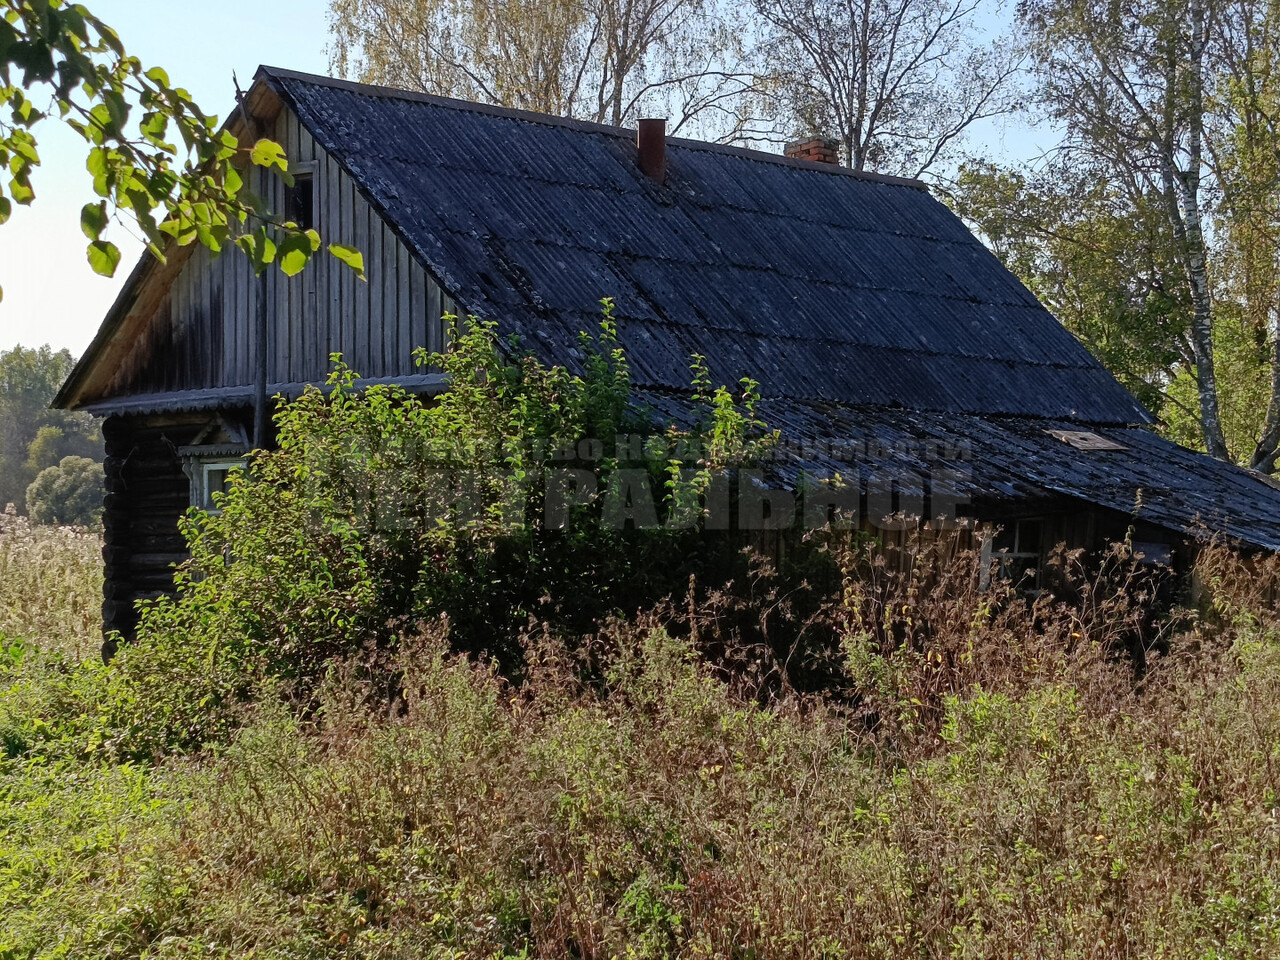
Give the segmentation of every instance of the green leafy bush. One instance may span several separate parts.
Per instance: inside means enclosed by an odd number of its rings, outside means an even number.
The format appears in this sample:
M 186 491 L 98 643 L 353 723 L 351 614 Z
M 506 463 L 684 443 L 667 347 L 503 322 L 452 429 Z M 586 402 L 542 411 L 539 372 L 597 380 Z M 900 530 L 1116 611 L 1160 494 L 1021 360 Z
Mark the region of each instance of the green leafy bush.
M 26 491 L 27 510 L 32 519 L 40 523 L 85 526 L 97 525 L 101 517 L 104 492 L 104 478 L 101 464 L 87 457 L 67 456 L 56 465 L 42 470 Z
M 200 664 L 210 678 L 239 671 L 312 686 L 335 657 L 365 648 L 387 648 L 418 622 L 446 619 L 459 648 L 493 652 L 510 669 L 520 660 L 516 639 L 533 618 L 570 633 L 589 631 L 613 612 L 631 613 L 679 589 L 720 543 L 700 535 L 695 522 L 675 522 L 712 475 L 760 453 L 752 384 L 741 405 L 725 390 L 707 391 L 707 436 L 671 427 L 657 439 L 692 451 L 685 460 L 668 453 L 634 462 L 623 460 L 615 440 L 638 430 L 653 435 L 652 419 L 631 405 L 628 371 L 607 303 L 600 331 L 581 338 L 581 374 L 544 365 L 514 348 L 500 349 L 492 326 L 474 320 L 464 325 L 450 354 L 422 359 L 442 367 L 450 389 L 427 401 L 390 385 L 355 391 L 355 374 L 340 363 L 323 391 L 312 389 L 277 413 L 278 450 L 256 455 L 250 472 L 236 477 L 216 516 L 193 512 L 184 523 L 193 559 L 178 575 L 179 597 L 152 602 L 142 612 L 139 649 L 182 651 L 192 676 Z M 617 494 L 624 479 L 652 493 L 650 523 L 624 521 L 632 505 Z M 235 691 L 213 682 L 215 702 Z
M 523 675 L 512 681 L 494 660 L 455 651 L 446 623 L 435 621 L 393 650 L 336 657 L 304 713 L 283 688 L 255 687 L 256 701 L 230 713 L 216 706 L 244 677 L 202 646 L 142 641 L 108 664 L 77 664 L 26 641 L 0 647 L 0 956 L 688 957 L 879 958 L 1022 956 L 1145 958 L 1270 957 L 1280 950 L 1280 868 L 1274 855 L 1280 794 L 1279 562 L 1208 550 L 1198 569 L 1205 605 L 1137 675 L 1120 642 L 1142 588 L 1119 568 L 1093 579 L 1083 600 L 1034 604 L 967 586 L 980 570 L 971 554 L 937 555 L 897 575 L 851 549 L 837 619 L 848 638 L 845 683 L 865 690 L 802 694 L 707 658 L 707 644 L 727 602 L 714 596 L 603 625 L 587 641 L 546 628 L 525 632 Z M 163 756 L 180 739 L 219 744 L 196 757 Z M 763 614 L 779 597 L 765 591 L 747 598 Z

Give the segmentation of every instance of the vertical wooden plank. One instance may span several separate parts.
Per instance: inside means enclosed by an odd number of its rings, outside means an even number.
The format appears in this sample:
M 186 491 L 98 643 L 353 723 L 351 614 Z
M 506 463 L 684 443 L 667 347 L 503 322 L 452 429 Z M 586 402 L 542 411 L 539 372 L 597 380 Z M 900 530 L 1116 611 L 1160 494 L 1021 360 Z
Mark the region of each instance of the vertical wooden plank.
M 280 346 L 278 331 L 281 313 L 278 305 L 280 296 L 279 271 L 273 266 L 266 271 L 266 329 L 267 337 L 266 356 L 267 384 L 280 379 L 279 366 Z M 268 208 L 273 211 L 277 211 L 281 208 L 280 183 L 275 176 L 264 170 L 267 183 Z
M 248 255 L 240 251 L 235 256 L 237 267 L 237 291 L 235 325 L 236 361 L 235 378 L 232 382 L 238 385 L 248 385 L 252 379 L 250 374 L 251 344 L 249 333 L 254 302 L 251 294 L 253 274 Z
M 317 153 L 319 149 L 315 143 L 314 139 L 306 128 L 299 122 L 297 126 L 299 141 L 299 155 L 303 161 L 314 161 L 320 159 Z M 317 171 L 317 178 L 319 175 L 319 171 Z
M 210 369 L 209 332 L 211 320 L 211 253 L 206 247 L 199 246 L 193 259 L 196 280 L 194 323 L 184 348 L 192 360 L 196 375 L 194 379 L 186 381 L 202 387 L 210 386 L 212 373 Z
M 325 262 L 330 259 L 323 247 L 314 255 L 303 275 L 303 295 L 301 363 L 299 380 L 312 382 L 322 379 L 326 368 L 325 355 L 327 346 L 324 319 L 327 309 Z M 313 138 L 303 125 L 298 121 L 299 155 L 303 161 L 315 165 L 312 177 L 313 203 L 313 221 L 316 229 L 325 237 L 323 198 L 325 172 L 322 157 L 317 157 L 317 148 Z
M 196 323 L 184 348 L 191 354 L 196 374 L 195 379 L 187 381 L 202 387 L 211 386 L 210 334 L 212 295 L 212 258 L 209 250 L 201 245 L 197 251 L 196 264 Z
M 366 280 L 355 282 L 353 310 L 354 324 L 354 355 L 357 375 L 368 376 L 370 369 L 370 338 L 371 334 L 370 301 L 371 283 Z M 353 188 L 353 220 L 355 228 L 355 245 L 363 254 L 367 277 L 369 268 L 374 268 L 374 261 L 369 244 L 369 210 L 363 199 Z
M 425 272 L 421 266 L 415 265 L 413 272 L 413 304 L 415 323 L 415 328 L 428 352 L 434 354 L 439 350 L 438 339 L 434 332 L 438 323 L 439 300 L 438 289 Z
M 182 271 L 185 280 L 184 287 L 186 301 L 182 328 L 174 344 L 179 353 L 175 367 L 179 365 L 182 372 L 179 382 L 174 384 L 175 388 L 194 383 L 198 375 L 198 368 L 192 347 L 196 329 L 199 325 L 200 313 L 199 297 L 200 293 L 199 281 L 201 276 L 200 263 L 203 247 L 196 247 Z
M 223 274 L 223 309 L 218 321 L 222 326 L 222 382 L 229 385 L 238 382 L 234 379 L 235 349 L 235 313 L 237 306 L 238 271 L 237 266 L 240 254 L 234 247 L 228 246 L 220 257 Z
M 175 389 L 187 384 L 203 384 L 204 372 L 200 368 L 205 366 L 200 356 L 200 333 L 205 324 L 205 316 L 210 313 L 205 298 L 205 247 L 197 246 L 183 271 L 187 276 L 187 325 L 182 334 L 182 338 L 173 344 L 181 353 L 169 364 L 181 371 L 178 383 L 174 384 Z
M 174 345 L 181 343 L 190 325 L 189 311 L 192 300 L 191 289 L 193 279 L 188 260 L 188 266 L 181 270 L 178 275 L 179 287 L 177 295 L 176 309 L 171 313 L 168 346 L 172 350 Z M 181 382 L 189 382 L 192 374 L 189 355 L 172 355 L 163 379 L 166 389 L 172 390 Z
M 283 293 L 281 303 L 283 314 L 281 322 L 282 348 L 287 354 L 282 360 L 281 379 L 291 383 L 301 380 L 301 369 L 302 357 L 301 342 L 303 333 L 304 299 L 303 279 L 299 277 L 286 278 L 282 275 L 279 280 Z M 286 107 L 280 113 L 286 155 L 295 169 L 301 160 L 299 153 L 299 123 L 293 111 Z M 281 188 L 282 210 L 285 189 L 282 184 Z
M 365 253 L 365 258 L 369 304 L 368 352 L 369 356 L 366 375 L 372 377 L 385 377 L 384 353 L 386 340 L 386 318 L 383 307 L 383 288 L 385 269 L 382 251 L 382 220 L 370 205 L 364 204 L 368 249 Z
M 326 195 L 326 173 L 324 159 L 319 159 L 314 182 L 314 196 L 316 227 L 322 238 L 322 248 L 314 254 L 307 270 L 310 275 L 308 290 L 308 301 L 310 309 L 306 331 L 307 379 L 311 381 L 321 379 L 326 369 L 328 309 L 329 305 L 328 268 L 331 257 L 325 249 L 325 243 L 330 239 L 324 199 Z
M 291 302 L 292 284 L 273 263 L 271 270 L 270 307 L 272 314 L 271 335 L 271 361 L 269 365 L 268 382 L 288 382 L 290 378 L 290 354 L 292 317 Z M 291 139 L 292 115 L 286 108 L 277 117 L 275 127 L 275 137 L 285 148 L 287 157 Z M 285 214 L 285 184 L 279 177 L 273 174 L 272 210 L 280 217 Z
M 341 305 L 341 265 L 328 254 L 323 254 L 327 283 L 325 291 L 326 296 L 325 327 L 324 333 L 325 353 L 323 369 L 327 374 L 329 367 L 329 355 L 340 349 L 342 316 Z M 326 153 L 323 159 L 325 173 L 322 198 L 324 214 L 322 234 L 326 243 L 341 242 L 340 197 L 341 189 L 338 163 Z
M 397 238 L 383 220 L 381 227 L 382 246 L 384 332 L 384 376 L 400 375 L 406 367 L 406 360 L 401 349 L 400 325 L 401 321 L 398 309 L 398 274 Z
M 220 309 L 216 319 L 218 332 L 219 376 L 216 382 L 224 385 L 234 383 L 230 378 L 231 359 L 227 344 L 231 336 L 230 321 L 235 305 L 235 276 L 234 271 L 237 255 L 233 247 L 227 245 L 218 258 L 220 297 Z
M 397 370 L 407 375 L 417 372 L 412 357 L 413 350 L 417 345 L 413 339 L 413 316 L 411 310 L 410 279 L 411 261 L 407 246 L 397 240 L 395 245 L 397 265 L 397 310 L 398 351 Z
M 169 343 L 173 342 L 180 323 L 180 316 L 184 301 L 182 286 L 185 281 L 185 271 L 180 271 L 174 280 L 166 297 L 169 309 L 162 317 L 156 328 L 161 338 Z M 162 365 L 166 368 L 156 372 L 150 378 L 159 389 L 172 389 L 170 380 L 181 371 L 175 372 L 172 368 L 181 364 L 180 358 L 173 357 L 170 363 Z M 134 347 L 135 355 L 141 344 Z
M 350 366 L 357 363 L 355 347 L 356 313 L 355 309 L 356 287 L 360 284 L 349 269 L 343 268 L 339 271 L 341 275 L 341 341 L 340 348 L 346 363 Z M 352 245 L 356 240 L 353 217 L 354 193 L 354 185 L 344 172 L 340 172 L 340 226 L 339 230 L 343 244 Z

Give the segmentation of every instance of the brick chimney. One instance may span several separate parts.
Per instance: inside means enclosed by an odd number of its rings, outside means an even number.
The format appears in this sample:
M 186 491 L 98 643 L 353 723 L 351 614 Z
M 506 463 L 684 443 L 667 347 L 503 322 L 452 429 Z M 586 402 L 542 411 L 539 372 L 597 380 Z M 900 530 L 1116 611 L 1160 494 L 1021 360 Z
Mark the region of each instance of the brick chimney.
M 814 136 L 787 143 L 784 149 L 784 155 L 789 158 L 839 165 L 839 143 L 835 140 Z
M 645 118 L 638 121 L 637 130 L 638 163 L 643 173 L 658 183 L 662 183 L 665 177 L 666 155 L 665 118 Z

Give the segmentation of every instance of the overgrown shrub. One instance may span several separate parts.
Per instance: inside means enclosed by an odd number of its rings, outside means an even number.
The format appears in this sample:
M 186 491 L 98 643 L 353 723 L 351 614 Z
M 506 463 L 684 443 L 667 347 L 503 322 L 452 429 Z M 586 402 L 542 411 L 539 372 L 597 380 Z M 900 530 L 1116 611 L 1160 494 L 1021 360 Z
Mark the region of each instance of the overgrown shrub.
M 203 661 L 213 677 L 225 668 L 311 685 L 335 657 L 371 646 L 385 648 L 418 622 L 446 618 L 461 649 L 491 651 L 510 669 L 519 657 L 513 638 L 532 617 L 570 633 L 587 631 L 615 611 L 630 613 L 678 589 L 717 544 L 700 536 L 694 523 L 670 523 L 716 472 L 745 461 L 756 449 L 753 386 L 740 404 L 724 390 L 706 392 L 706 428 L 692 433 L 671 427 L 663 439 L 692 450 L 687 460 L 669 454 L 632 463 L 622 460 L 614 438 L 642 430 L 652 435 L 652 420 L 630 405 L 629 376 L 607 305 L 599 334 L 582 338 L 582 374 L 544 365 L 512 348 L 500 350 L 492 326 L 473 320 L 464 326 L 451 353 L 422 360 L 440 365 L 451 384 L 447 393 L 425 401 L 389 385 L 354 391 L 354 374 L 339 363 L 325 391 L 310 390 L 277 413 L 278 449 L 256 455 L 250 474 L 237 477 L 215 516 L 194 512 L 184 523 L 193 558 L 178 575 L 179 598 L 151 603 L 142 611 L 139 648 L 184 649 L 190 666 Z M 621 478 L 638 479 L 655 491 L 651 524 L 622 522 L 630 508 Z M 562 483 L 589 483 L 560 499 Z
M 522 676 L 507 679 L 495 660 L 457 651 L 444 621 L 430 621 L 396 649 L 367 648 L 331 661 L 310 710 L 300 713 L 284 689 L 261 688 L 235 713 L 212 708 L 243 675 L 199 645 L 138 643 L 110 664 L 75 665 L 28 644 L 4 641 L 0 681 L 0 956 L 703 957 L 1269 957 L 1279 951 L 1280 635 L 1275 626 L 1277 564 L 1210 548 L 1201 558 L 1202 615 L 1182 614 L 1139 672 L 1126 651 L 1150 587 L 1123 551 L 1087 577 L 1064 556 L 1061 598 L 1029 604 L 1009 591 L 982 588 L 976 556 L 926 544 L 904 572 L 889 571 L 864 544 L 848 543 L 839 557 L 845 589 L 824 611 L 788 595 L 765 568 L 731 590 L 695 588 L 635 620 L 608 619 L 587 638 L 540 623 L 524 631 Z M 801 693 L 782 680 L 775 647 L 744 627 L 752 606 L 773 632 L 813 629 L 814 617 L 846 638 L 842 678 L 827 692 Z M 227 745 L 155 764 L 175 736 Z
M 998 670 L 946 697 L 936 734 L 905 755 L 835 702 L 786 692 L 763 704 L 755 687 L 728 680 L 687 641 L 652 623 L 612 625 L 585 651 L 540 634 L 527 640 L 529 671 L 518 687 L 503 679 L 493 663 L 453 653 L 442 630 L 420 637 L 397 653 L 398 695 L 389 704 L 363 662 L 349 662 L 332 674 L 315 717 L 261 702 L 230 748 L 214 760 L 171 762 L 135 794 L 156 812 L 98 836 L 98 866 L 53 896 L 81 914 L 73 925 L 27 892 L 4 917 L 0 943 L 38 954 L 60 936 L 78 953 L 100 956 L 247 955 L 880 958 L 1022 956 L 1134 958 L 1267 957 L 1280 950 L 1280 866 L 1274 856 L 1280 787 L 1273 745 L 1280 740 L 1280 644 L 1272 628 L 1243 629 L 1211 663 L 1173 657 L 1154 662 L 1137 694 L 1126 660 L 1099 661 L 1087 669 L 1114 681 L 1077 684 L 1072 661 L 1056 657 L 1032 677 L 1018 669 L 1007 688 Z M 111 879 L 101 905 L 88 896 L 101 875 Z M 85 829 L 59 819 L 39 835 Z

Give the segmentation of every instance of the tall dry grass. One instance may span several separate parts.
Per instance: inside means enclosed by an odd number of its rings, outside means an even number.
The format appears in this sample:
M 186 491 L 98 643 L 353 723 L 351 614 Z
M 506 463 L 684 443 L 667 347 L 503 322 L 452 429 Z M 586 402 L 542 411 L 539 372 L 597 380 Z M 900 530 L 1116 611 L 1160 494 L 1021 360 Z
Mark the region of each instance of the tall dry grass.
M 568 643 L 536 627 L 525 637 L 526 669 L 518 683 L 501 677 L 492 664 L 452 652 L 444 625 L 432 626 L 390 658 L 375 652 L 340 663 L 305 707 L 262 691 L 229 744 L 151 767 L 60 761 L 34 737 L 16 736 L 8 805 L 0 812 L 0 956 L 188 957 L 713 958 L 1065 958 L 1194 960 L 1280 956 L 1280 564 L 1211 549 L 1202 559 L 1203 606 L 1153 624 L 1148 610 L 1158 585 L 1119 547 L 1099 571 L 1060 557 L 1058 597 L 1027 602 L 1010 589 L 982 587 L 977 557 L 922 550 L 905 572 L 887 568 L 870 550 L 847 553 L 844 594 L 820 612 L 800 604 L 785 616 L 764 575 L 739 595 L 702 596 Z M 837 637 L 843 680 L 827 692 L 798 692 L 773 658 L 793 655 L 778 630 L 795 622 Z M 160 723 L 164 700 L 147 695 L 128 714 L 130 724 Z M 105 682 L 113 668 L 94 666 L 85 681 Z M 209 670 L 208 651 L 190 669 Z
M 24 517 L 0 513 L 0 634 L 77 661 L 98 655 L 101 647 L 102 539 L 98 533 L 80 528 L 36 525 Z
M 1280 648 L 1271 589 L 1280 569 L 1214 551 L 1200 571 L 1208 593 L 1204 616 L 1183 613 L 1175 634 L 1143 638 L 1145 576 L 1119 553 L 1101 573 L 1076 570 L 1073 598 L 1026 603 L 1007 591 L 978 589 L 976 558 L 924 556 L 906 572 L 889 571 L 869 554 L 847 557 L 852 578 L 827 625 L 843 634 L 849 679 L 865 696 L 796 693 L 767 669 L 730 671 L 705 657 L 706 644 L 722 649 L 735 612 L 723 596 L 635 623 L 614 623 L 576 647 L 535 629 L 526 639 L 528 671 L 515 685 L 490 664 L 451 653 L 443 628 L 417 639 L 389 665 L 361 657 L 335 668 L 317 710 L 300 713 L 262 699 L 225 753 L 170 763 L 151 776 L 147 804 L 167 796 L 164 829 L 105 848 L 95 863 L 116 879 L 110 888 L 67 885 L 63 904 L 80 895 L 88 936 L 67 941 L 87 955 L 644 958 L 1151 958 L 1272 957 L 1280 954 Z M 63 914 L 33 910 L 12 920 L 17 945 L 39 944 L 39 924 L 64 931 Z

